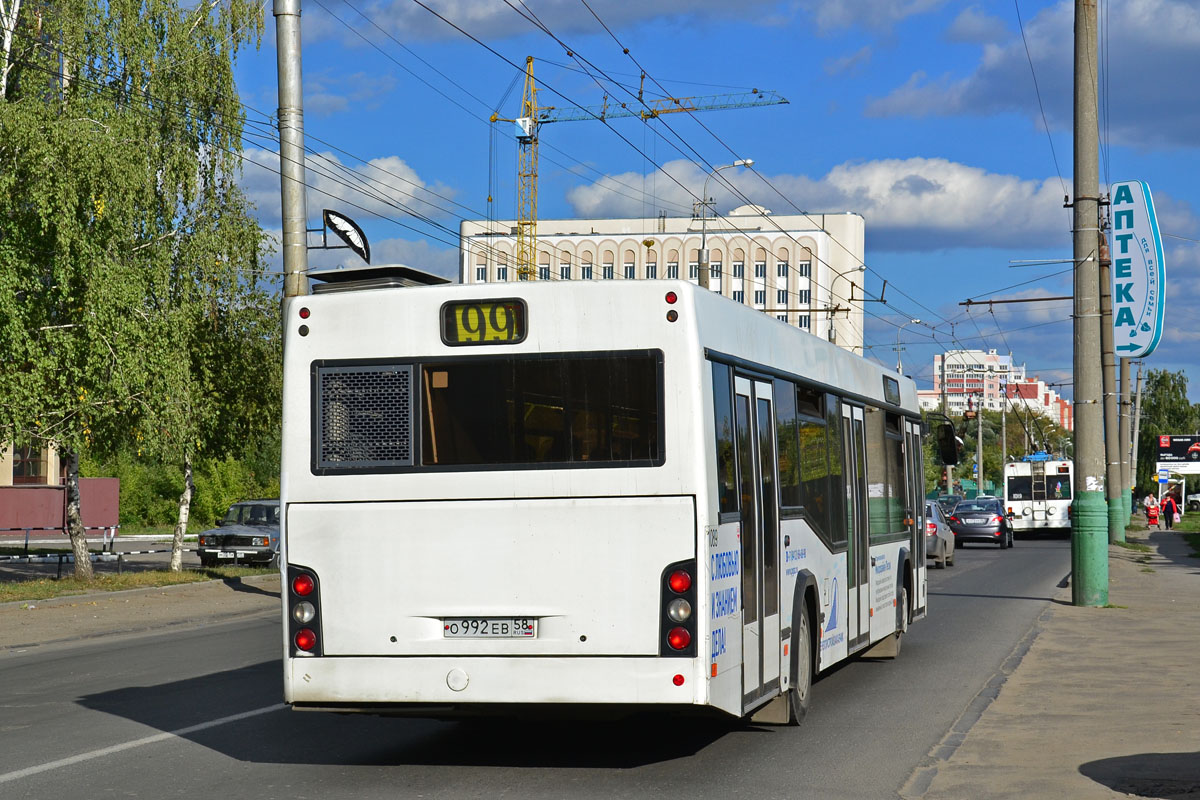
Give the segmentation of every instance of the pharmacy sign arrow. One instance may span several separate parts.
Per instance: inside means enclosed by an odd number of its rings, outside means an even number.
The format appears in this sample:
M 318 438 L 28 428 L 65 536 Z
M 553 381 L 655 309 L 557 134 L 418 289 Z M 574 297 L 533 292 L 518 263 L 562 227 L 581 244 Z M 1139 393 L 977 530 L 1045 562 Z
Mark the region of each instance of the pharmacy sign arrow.
M 1114 183 L 1110 190 L 1112 222 L 1111 231 L 1113 320 L 1115 352 L 1119 357 L 1138 358 L 1150 355 L 1159 343 L 1164 319 L 1165 301 L 1164 289 L 1165 268 L 1161 238 L 1149 186 L 1140 180 Z

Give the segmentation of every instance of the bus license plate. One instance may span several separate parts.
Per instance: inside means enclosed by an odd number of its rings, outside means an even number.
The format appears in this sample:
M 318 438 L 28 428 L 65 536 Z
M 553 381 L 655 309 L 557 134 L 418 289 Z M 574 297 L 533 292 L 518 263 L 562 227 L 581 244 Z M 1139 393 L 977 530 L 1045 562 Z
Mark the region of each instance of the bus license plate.
M 490 617 L 486 618 L 444 618 L 444 638 L 536 638 L 536 621 L 531 618 Z

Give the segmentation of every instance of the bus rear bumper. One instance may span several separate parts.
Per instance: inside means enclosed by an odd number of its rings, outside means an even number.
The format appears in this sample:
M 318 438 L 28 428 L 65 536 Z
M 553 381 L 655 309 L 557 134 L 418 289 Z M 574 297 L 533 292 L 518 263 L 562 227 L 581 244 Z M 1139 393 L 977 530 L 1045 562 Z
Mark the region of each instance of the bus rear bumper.
M 705 688 L 699 660 L 686 658 L 576 657 L 493 658 L 485 657 L 325 657 L 285 660 L 285 700 L 297 708 L 310 707 L 343 711 L 381 711 L 381 707 L 426 704 L 461 707 L 479 704 L 529 705 L 542 704 L 625 705 L 692 705 L 704 703 Z

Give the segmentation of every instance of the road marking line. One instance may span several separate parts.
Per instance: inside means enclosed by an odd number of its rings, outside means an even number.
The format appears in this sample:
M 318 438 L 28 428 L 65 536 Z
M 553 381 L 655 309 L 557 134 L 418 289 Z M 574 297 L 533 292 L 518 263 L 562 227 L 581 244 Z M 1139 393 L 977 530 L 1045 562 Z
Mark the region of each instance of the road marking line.
M 173 738 L 179 738 L 189 734 L 277 711 L 286 708 L 286 704 L 280 703 L 201 723 L 173 731 L 166 732 L 84 753 L 47 763 L 0 775 L 0 784 L 121 752 Z

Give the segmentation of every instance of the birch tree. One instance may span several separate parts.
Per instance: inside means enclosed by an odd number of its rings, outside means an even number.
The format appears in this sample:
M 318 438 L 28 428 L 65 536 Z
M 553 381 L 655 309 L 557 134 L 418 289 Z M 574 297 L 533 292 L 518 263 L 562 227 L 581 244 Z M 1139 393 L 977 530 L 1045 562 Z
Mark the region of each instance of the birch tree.
M 0 349 L 7 363 L 0 373 L 0 437 L 24 444 L 44 444 L 57 448 L 67 469 L 68 527 L 79 578 L 91 579 L 91 567 L 79 512 L 78 455 L 86 446 L 100 451 L 135 437 L 146 452 L 177 453 L 185 466 L 204 434 L 191 348 L 197 320 L 231 309 L 261 306 L 258 273 L 261 235 L 234 180 L 239 163 L 242 117 L 232 74 L 238 50 L 257 43 L 262 31 L 262 5 L 243 0 L 0 0 L 5 27 L 0 104 Z

